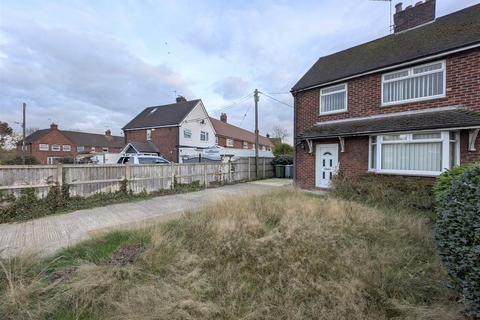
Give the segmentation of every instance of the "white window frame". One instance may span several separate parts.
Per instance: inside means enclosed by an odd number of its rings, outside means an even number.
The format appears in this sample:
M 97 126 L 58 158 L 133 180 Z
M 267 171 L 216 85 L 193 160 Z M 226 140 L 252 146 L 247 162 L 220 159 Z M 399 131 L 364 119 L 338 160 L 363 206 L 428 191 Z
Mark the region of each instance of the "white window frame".
M 341 83 L 326 87 L 320 89 L 319 100 L 319 114 L 321 115 L 325 115 L 341 113 L 348 112 L 348 83 L 344 82 L 346 83 Z M 325 96 L 339 93 L 341 92 L 345 92 L 345 107 L 344 109 L 334 110 L 335 111 L 322 112 L 322 97 Z M 340 86 L 343 85 L 346 87 L 344 89 L 335 91 L 324 94 L 323 95 L 322 91 L 332 88 L 333 87 Z
M 460 165 L 460 135 L 458 131 L 436 130 L 428 130 L 426 131 L 398 132 L 394 133 L 387 133 L 380 135 L 375 135 L 377 143 L 372 143 L 372 136 L 369 137 L 368 160 L 368 171 L 380 174 L 406 175 L 417 176 L 437 176 L 450 168 L 450 132 L 455 132 L 456 137 L 455 146 L 455 157 L 454 166 Z M 430 143 L 433 142 L 442 142 L 442 159 L 441 163 L 442 171 L 428 171 L 406 170 L 399 170 L 381 169 L 382 159 L 382 145 L 385 144 L 410 143 Z M 437 133 L 440 132 L 440 139 L 414 139 L 411 137 L 415 134 Z M 383 141 L 383 136 L 387 135 L 405 135 L 407 136 L 406 140 L 390 141 Z M 372 144 L 376 144 L 376 168 L 372 167 Z
M 85 148 L 84 146 L 77 146 L 77 152 L 84 152 Z
M 151 141 L 152 130 L 151 129 L 147 129 L 146 132 L 146 139 L 147 141 Z
M 411 103 L 419 101 L 423 101 L 435 99 L 442 98 L 446 97 L 446 60 L 441 60 L 439 61 L 431 62 L 426 64 L 418 65 L 403 69 L 383 74 L 381 80 L 381 106 L 389 106 L 403 104 Z M 396 81 L 409 79 L 417 77 L 434 73 L 438 73 L 440 70 L 443 71 L 443 92 L 442 94 L 425 97 L 417 98 L 388 102 L 384 102 L 384 83 L 394 82 Z M 442 63 L 442 69 L 435 70 L 422 73 L 418 74 L 413 74 L 413 69 L 437 64 Z M 385 80 L 385 77 L 390 75 L 404 71 L 408 71 L 408 75 L 388 80 Z
M 58 144 L 52 144 L 51 147 L 51 151 L 53 151 L 57 152 L 61 151 L 61 146 Z
M 192 130 L 189 128 L 185 128 L 183 131 L 183 135 L 185 139 L 191 139 L 192 137 Z
M 71 150 L 71 145 L 63 145 L 62 148 L 62 150 L 66 152 L 70 152 Z
M 248 149 L 248 145 L 249 145 L 248 141 L 243 141 L 243 146 L 242 144 L 243 148 L 244 149 Z
M 56 158 L 57 159 L 63 159 L 63 157 L 47 157 L 47 164 L 49 165 L 53 165 Z
M 215 146 L 216 144 L 217 146 L 219 141 L 218 136 L 215 136 Z
M 43 144 L 39 144 L 39 151 L 49 151 L 49 144 L 45 144 L 41 143 Z
M 95 152 L 96 150 L 96 148 L 92 146 L 91 148 L 91 152 Z
M 209 133 L 206 131 L 201 131 L 200 134 L 200 140 L 203 141 L 209 141 Z
M 234 140 L 229 138 L 226 138 L 226 146 L 229 147 L 234 147 Z
M 102 152 L 108 152 L 109 148 L 108 150 L 108 147 L 103 147 L 102 150 Z

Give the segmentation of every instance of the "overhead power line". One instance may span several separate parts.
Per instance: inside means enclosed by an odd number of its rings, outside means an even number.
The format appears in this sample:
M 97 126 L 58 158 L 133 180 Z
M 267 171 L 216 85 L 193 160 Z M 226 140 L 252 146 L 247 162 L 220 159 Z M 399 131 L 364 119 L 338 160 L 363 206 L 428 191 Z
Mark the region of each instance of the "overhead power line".
M 235 101 L 231 104 L 227 105 L 223 107 L 222 107 L 213 113 L 217 114 L 223 111 L 225 111 L 231 108 L 248 99 L 252 97 L 253 95 L 253 93 L 250 93 L 245 96 L 241 98 L 236 101 Z
M 263 92 L 258 92 L 261 94 L 277 102 L 287 106 L 291 108 L 293 108 L 295 107 L 291 105 L 275 98 L 271 96 L 270 95 Z

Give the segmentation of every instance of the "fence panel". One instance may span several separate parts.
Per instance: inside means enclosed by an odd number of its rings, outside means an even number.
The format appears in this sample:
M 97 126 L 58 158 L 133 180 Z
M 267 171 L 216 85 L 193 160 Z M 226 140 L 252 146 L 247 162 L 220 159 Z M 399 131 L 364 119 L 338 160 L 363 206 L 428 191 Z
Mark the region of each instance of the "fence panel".
M 127 179 L 129 188 L 133 193 L 151 192 L 163 189 L 170 189 L 175 179 L 177 183 L 188 184 L 197 181 L 202 185 L 210 185 L 236 182 L 256 179 L 255 158 L 241 158 L 229 163 L 225 162 L 188 163 L 180 164 L 173 163 L 169 164 L 121 165 L 90 165 L 26 166 L 0 166 L 0 192 L 6 192 L 18 196 L 24 188 L 33 188 L 39 197 L 44 197 L 48 192 L 50 186 L 56 184 L 69 184 L 71 196 L 88 196 L 102 192 L 115 192 L 120 190 L 122 180 Z M 269 159 L 259 158 L 259 178 L 268 178 L 274 176 L 274 171 Z

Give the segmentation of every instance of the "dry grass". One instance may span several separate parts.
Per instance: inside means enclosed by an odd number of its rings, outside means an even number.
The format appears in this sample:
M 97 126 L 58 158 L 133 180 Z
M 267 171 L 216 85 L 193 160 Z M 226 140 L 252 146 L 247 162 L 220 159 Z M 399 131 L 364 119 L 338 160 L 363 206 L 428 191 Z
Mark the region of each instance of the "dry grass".
M 459 319 L 459 305 L 454 302 L 455 296 L 445 288 L 446 276 L 437 257 L 427 219 L 413 215 L 389 214 L 352 202 L 306 195 L 292 189 L 268 195 L 219 203 L 199 213 L 190 213 L 179 219 L 157 225 L 147 230 L 117 234 L 118 244 L 115 248 L 104 237 L 84 244 L 81 250 L 74 248 L 55 257 L 41 262 L 36 257 L 23 257 L 3 262 L 4 273 L 0 277 L 0 319 L 280 319 Z M 114 267 L 101 263 L 116 247 L 143 242 L 146 249 L 133 264 Z M 52 283 L 48 275 L 73 266 L 79 267 L 74 273 Z M 109 244 L 109 250 L 102 249 Z

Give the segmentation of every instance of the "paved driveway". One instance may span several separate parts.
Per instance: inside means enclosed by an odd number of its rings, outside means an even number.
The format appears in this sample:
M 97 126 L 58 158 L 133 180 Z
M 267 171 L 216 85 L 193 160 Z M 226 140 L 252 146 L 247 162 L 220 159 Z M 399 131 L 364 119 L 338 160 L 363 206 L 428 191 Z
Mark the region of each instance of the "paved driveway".
M 28 252 L 39 252 L 44 255 L 51 254 L 61 248 L 69 246 L 86 239 L 97 232 L 112 228 L 144 224 L 155 220 L 159 220 L 178 215 L 184 211 L 198 209 L 222 198 L 244 195 L 265 193 L 291 183 L 287 179 L 270 179 L 256 182 L 244 183 L 182 194 L 164 196 L 142 201 L 118 204 L 89 209 L 81 210 L 65 214 L 44 217 L 22 223 L 0 224 L 0 256 L 6 257 Z

